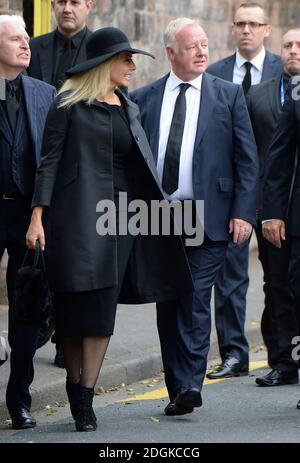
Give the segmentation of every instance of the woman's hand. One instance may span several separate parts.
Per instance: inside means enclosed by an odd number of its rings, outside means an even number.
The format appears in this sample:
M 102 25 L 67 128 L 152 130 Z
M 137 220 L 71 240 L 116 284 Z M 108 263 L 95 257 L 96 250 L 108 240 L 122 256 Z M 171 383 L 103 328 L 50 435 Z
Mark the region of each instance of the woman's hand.
M 35 249 L 35 245 L 37 240 L 39 240 L 42 251 L 45 247 L 45 240 L 44 229 L 42 223 L 43 206 L 36 206 L 33 210 L 29 227 L 26 236 L 26 242 L 27 246 L 31 249 Z

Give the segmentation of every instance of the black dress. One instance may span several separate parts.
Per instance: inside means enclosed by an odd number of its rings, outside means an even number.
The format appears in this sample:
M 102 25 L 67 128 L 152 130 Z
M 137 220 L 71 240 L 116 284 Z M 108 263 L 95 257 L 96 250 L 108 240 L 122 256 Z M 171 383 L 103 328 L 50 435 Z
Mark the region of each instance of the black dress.
M 130 235 L 118 235 L 118 217 L 119 219 L 118 200 L 119 192 L 127 192 L 128 202 L 133 198 L 130 177 L 130 171 L 137 149 L 135 142 L 132 136 L 124 107 L 116 105 L 110 105 L 105 103 L 101 103 L 110 111 L 112 119 L 113 139 L 113 173 L 114 195 L 117 214 L 116 216 L 117 232 L 117 251 L 118 285 L 111 287 L 92 291 L 63 293 L 56 293 L 54 297 L 54 302 L 56 313 L 56 330 L 59 337 L 72 336 L 85 336 L 108 335 L 113 334 L 117 304 L 119 295 L 134 241 L 134 237 Z

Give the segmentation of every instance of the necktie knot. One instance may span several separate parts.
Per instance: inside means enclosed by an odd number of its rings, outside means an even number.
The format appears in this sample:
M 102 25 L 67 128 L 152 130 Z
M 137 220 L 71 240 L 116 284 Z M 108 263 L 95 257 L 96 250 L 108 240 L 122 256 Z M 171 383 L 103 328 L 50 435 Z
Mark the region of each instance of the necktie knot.
M 250 71 L 252 67 L 252 63 L 247 61 L 247 62 L 244 63 L 244 65 L 246 68 L 246 72 L 249 72 Z
M 180 89 L 180 93 L 185 93 L 187 90 L 191 85 L 187 83 L 182 83 L 179 85 Z
M 12 83 L 13 82 L 7 81 L 6 84 L 6 96 L 12 98 L 14 98 L 16 95 L 16 89 Z

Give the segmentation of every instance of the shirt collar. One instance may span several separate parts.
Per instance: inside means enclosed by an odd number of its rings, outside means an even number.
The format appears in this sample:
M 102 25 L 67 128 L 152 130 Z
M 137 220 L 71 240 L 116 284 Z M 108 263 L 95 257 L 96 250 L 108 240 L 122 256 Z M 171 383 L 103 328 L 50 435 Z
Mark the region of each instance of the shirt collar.
M 70 39 L 64 35 L 57 29 L 55 31 L 56 36 L 59 42 L 64 44 L 67 40 L 70 40 L 74 48 L 77 48 L 80 44 L 86 33 L 87 26 L 85 26 L 85 27 L 71 38 Z
M 167 84 L 170 91 L 172 91 L 177 88 L 182 83 L 189 83 L 191 86 L 200 91 L 201 89 L 202 79 L 203 75 L 202 74 L 200 75 L 195 79 L 186 82 L 182 81 L 171 69 Z
M 15 79 L 11 81 L 7 80 L 6 79 L 6 83 L 8 83 L 13 87 L 16 92 L 18 92 L 20 88 L 21 84 L 21 74 L 19 74 Z
M 259 54 L 257 55 L 251 60 L 250 61 L 246 59 L 240 54 L 238 50 L 236 52 L 236 63 L 239 69 L 240 68 L 248 61 L 259 71 L 262 70 L 266 54 L 266 51 L 264 47 L 263 47 Z

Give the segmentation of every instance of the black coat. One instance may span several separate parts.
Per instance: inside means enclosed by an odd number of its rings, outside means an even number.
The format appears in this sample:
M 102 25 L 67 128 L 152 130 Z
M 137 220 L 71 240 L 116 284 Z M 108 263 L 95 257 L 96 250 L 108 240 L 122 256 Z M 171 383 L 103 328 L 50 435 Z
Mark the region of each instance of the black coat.
M 300 109 L 299 90 L 291 98 L 287 98 L 281 113 L 275 130 L 266 164 L 266 178 L 264 190 L 263 211 L 262 216 L 263 220 L 272 219 L 279 219 L 287 222 L 287 229 L 289 234 L 293 236 L 300 237 L 300 219 L 299 215 L 300 195 L 300 164 L 299 160 L 300 144 Z
M 30 64 L 27 70 L 28 75 L 35 78 L 51 84 L 53 83 L 53 75 L 56 64 L 55 49 L 55 31 L 35 37 L 30 40 L 31 57 Z M 73 66 L 80 63 L 86 59 L 86 44 L 87 40 L 92 33 L 87 27 L 86 31 L 79 48 L 74 58 Z
M 263 190 L 265 179 L 265 168 L 273 136 L 281 110 L 280 99 L 280 94 L 281 74 L 279 77 L 271 79 L 258 85 L 251 86 L 246 99 L 253 130 L 257 146 L 259 157 L 260 170 L 259 179 L 259 195 L 258 199 L 259 209 L 259 219 L 261 214 Z
M 96 204 L 103 199 L 113 200 L 113 160 L 111 116 L 106 107 L 100 104 L 93 104 L 89 107 L 83 102 L 73 105 L 71 110 L 57 109 L 57 99 L 50 110 L 46 124 L 42 154 L 42 163 L 37 173 L 33 205 L 50 206 L 46 212 L 46 248 L 50 280 L 54 291 L 61 292 L 93 290 L 117 285 L 117 252 L 115 236 L 99 236 L 96 231 L 96 223 L 99 215 L 96 211 Z M 180 236 L 137 236 L 119 302 L 136 303 L 167 300 L 178 297 L 182 291 L 189 291 L 193 289 L 192 278 Z M 130 124 L 130 128 L 138 147 L 138 156 L 132 173 L 136 197 L 146 199 L 162 199 L 163 195 L 160 188 L 153 157 L 144 132 L 140 124 L 138 107 L 123 95 Z

